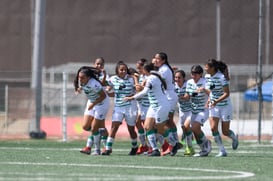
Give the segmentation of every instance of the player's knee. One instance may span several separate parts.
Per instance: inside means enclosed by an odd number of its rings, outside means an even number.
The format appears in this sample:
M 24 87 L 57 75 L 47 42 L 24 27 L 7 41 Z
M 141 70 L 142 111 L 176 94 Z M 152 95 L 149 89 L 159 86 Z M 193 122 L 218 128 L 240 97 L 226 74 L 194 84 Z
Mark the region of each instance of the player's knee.
M 81 128 L 86 131 L 90 131 L 91 130 L 91 126 L 87 126 L 85 125 Z

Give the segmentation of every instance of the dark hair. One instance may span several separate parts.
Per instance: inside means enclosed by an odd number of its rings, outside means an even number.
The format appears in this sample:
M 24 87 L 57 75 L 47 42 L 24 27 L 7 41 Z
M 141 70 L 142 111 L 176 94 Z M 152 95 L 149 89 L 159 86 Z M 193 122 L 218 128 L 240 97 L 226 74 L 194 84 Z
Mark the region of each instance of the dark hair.
M 103 57 L 98 57 L 95 59 L 95 63 L 97 59 L 100 59 L 104 65 L 105 61 Z
M 118 74 L 118 70 L 121 65 L 124 65 L 126 67 L 127 73 L 128 74 L 129 73 L 129 69 L 127 65 L 128 64 L 126 64 L 122 61 L 118 61 L 116 65 L 115 72 L 117 76 Z
M 191 73 L 203 74 L 203 68 L 199 65 L 193 65 L 191 68 Z
M 79 68 L 76 75 L 73 83 L 74 85 L 75 90 L 76 92 L 79 87 L 79 83 L 78 81 L 79 77 L 79 73 L 83 73 L 84 74 L 88 77 L 93 78 L 99 82 L 101 83 L 99 79 L 98 78 L 100 71 L 97 71 L 99 70 L 93 67 L 87 66 L 83 66 Z
M 164 64 L 166 64 L 169 68 L 171 70 L 173 77 L 173 81 L 174 79 L 174 73 L 173 69 L 170 65 L 168 61 L 168 57 L 166 53 L 162 52 L 158 52 L 160 53 L 157 53 L 162 60 L 164 60 Z
M 223 73 L 226 79 L 229 80 L 230 78 L 229 79 L 228 66 L 222 61 L 218 61 L 212 58 L 208 60 L 207 63 L 208 66 L 211 67 L 215 68 L 215 71 L 219 71 L 218 70 L 222 73 Z
M 178 70 L 174 72 L 176 73 L 174 74 L 179 73 L 181 74 L 184 79 L 186 76 L 185 72 L 182 70 Z
M 142 66 L 144 66 L 144 64 L 148 62 L 147 59 L 143 58 L 141 58 L 141 59 L 137 61 L 137 65 L 138 64 Z
M 160 80 L 165 90 L 166 88 L 167 90 L 167 85 L 165 81 L 158 73 L 154 72 L 152 72 L 156 70 L 154 64 L 152 63 L 147 63 L 149 64 L 145 64 L 143 68 L 148 72 L 152 74 L 153 75 L 157 76 Z
M 129 68 L 128 69 L 128 74 L 130 75 L 139 74 L 139 72 L 135 69 L 131 67 Z

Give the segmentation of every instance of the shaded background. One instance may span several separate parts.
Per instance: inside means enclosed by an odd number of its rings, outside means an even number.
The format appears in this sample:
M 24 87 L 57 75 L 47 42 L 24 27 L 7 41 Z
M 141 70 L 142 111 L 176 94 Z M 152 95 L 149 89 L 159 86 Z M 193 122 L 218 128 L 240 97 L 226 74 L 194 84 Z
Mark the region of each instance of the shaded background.
M 114 0 L 104 0 L 100 1 L 92 0 L 47 0 L 46 9 L 45 61 L 44 66 L 49 67 L 70 62 L 89 62 L 99 56 L 103 56 L 108 63 L 122 60 L 129 62 L 133 62 L 142 57 L 150 59 L 156 52 L 163 51 L 168 54 L 171 63 L 203 63 L 210 57 L 216 57 L 216 0 L 167 0 Z M 221 40 L 221 58 L 230 64 L 257 64 L 258 24 L 259 1 L 243 0 L 221 0 L 221 29 L 222 33 Z M 31 71 L 31 40 L 32 0 L 0 0 L 0 30 L 1 34 L 0 49 L 0 71 Z M 272 46 L 272 33 L 269 41 Z M 272 59 L 267 63 L 272 64 Z

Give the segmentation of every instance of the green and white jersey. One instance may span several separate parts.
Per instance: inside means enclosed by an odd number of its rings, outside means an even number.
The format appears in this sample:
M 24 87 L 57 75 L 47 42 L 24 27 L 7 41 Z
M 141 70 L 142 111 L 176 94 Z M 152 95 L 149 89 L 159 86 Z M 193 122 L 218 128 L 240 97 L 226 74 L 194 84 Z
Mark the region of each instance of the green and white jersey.
M 202 112 L 205 110 L 205 106 L 208 99 L 208 97 L 206 93 L 204 91 L 196 93 L 198 92 L 195 91 L 199 88 L 204 87 L 205 89 L 206 85 L 206 79 L 201 77 L 196 84 L 193 79 L 188 80 L 187 83 L 186 88 L 186 92 L 190 95 L 191 99 L 191 109 L 193 114 L 198 114 L 196 113 Z
M 137 100 L 140 105 L 144 107 L 149 107 L 150 104 L 149 101 L 148 95 L 146 95 L 140 99 Z M 139 84 L 142 84 L 146 77 L 145 75 L 141 74 L 139 77 Z
M 206 89 L 209 89 L 210 91 L 210 100 L 212 101 L 216 100 L 221 96 L 224 94 L 224 87 L 229 86 L 229 82 L 227 81 L 225 77 L 222 73 L 218 71 L 217 73 L 212 76 L 211 77 L 208 73 L 205 77 L 206 77 Z M 229 104 L 228 98 L 219 102 L 215 105 L 218 106 L 225 106 Z
M 124 106 L 131 105 L 130 101 L 123 101 L 123 98 L 128 96 L 132 96 L 134 93 L 135 95 L 134 79 L 128 75 L 126 75 L 124 79 L 123 79 L 116 75 L 110 77 L 108 81 L 109 86 L 111 86 L 115 94 L 114 102 L 116 107 L 120 107 Z
M 189 100 L 184 100 L 179 98 L 178 101 L 179 110 L 183 112 L 187 112 L 191 110 L 191 101 Z M 187 81 L 185 81 L 182 86 L 181 88 L 176 82 L 175 85 L 175 92 L 176 92 L 178 97 L 179 97 L 183 96 L 186 92 L 186 89 Z
M 86 85 L 82 86 L 81 87 L 83 91 L 86 95 L 88 99 L 89 99 L 91 103 L 96 101 L 100 96 L 100 92 L 103 91 L 103 87 L 100 82 L 99 82 L 96 80 L 92 78 L 91 78 Z M 99 104 L 101 104 L 100 102 Z

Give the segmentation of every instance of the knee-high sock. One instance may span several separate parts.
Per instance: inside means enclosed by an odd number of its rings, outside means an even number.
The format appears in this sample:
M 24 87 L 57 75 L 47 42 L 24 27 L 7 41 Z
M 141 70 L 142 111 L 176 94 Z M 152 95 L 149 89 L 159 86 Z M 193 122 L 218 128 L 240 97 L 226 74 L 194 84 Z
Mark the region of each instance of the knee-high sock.
M 216 143 L 217 143 L 219 150 L 220 151 L 225 151 L 224 145 L 223 145 L 221 137 L 219 133 L 220 132 L 215 132 L 211 134 L 213 135 L 213 136 Z
M 154 150 L 158 149 L 156 141 L 156 137 L 155 130 L 150 130 L 146 132 L 149 143 L 153 150 Z

